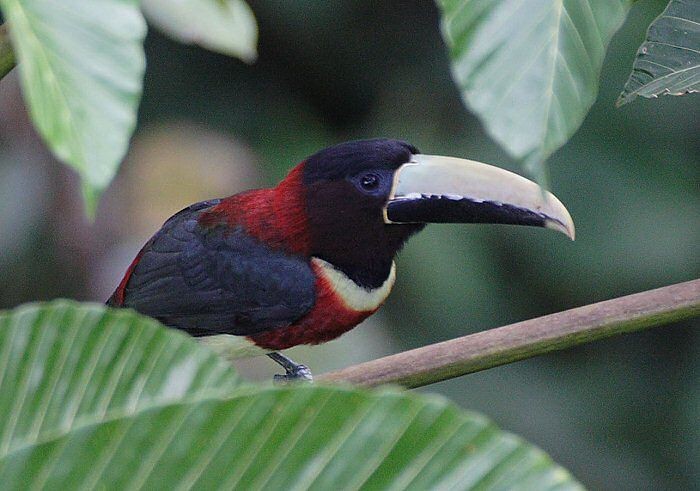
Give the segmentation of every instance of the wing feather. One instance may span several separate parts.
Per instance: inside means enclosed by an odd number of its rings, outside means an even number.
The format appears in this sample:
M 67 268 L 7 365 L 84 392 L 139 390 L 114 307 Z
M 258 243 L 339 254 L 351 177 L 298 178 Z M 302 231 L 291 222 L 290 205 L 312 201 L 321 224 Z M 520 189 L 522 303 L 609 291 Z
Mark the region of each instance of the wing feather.
M 290 325 L 309 311 L 315 300 L 315 277 L 307 259 L 272 249 L 251 236 L 243 229 L 220 226 L 203 228 L 198 222 L 198 217 L 208 206 L 197 204 L 174 215 L 146 245 L 125 286 L 123 305 L 160 320 L 167 325 L 185 330 L 194 335 L 221 334 L 248 335 Z

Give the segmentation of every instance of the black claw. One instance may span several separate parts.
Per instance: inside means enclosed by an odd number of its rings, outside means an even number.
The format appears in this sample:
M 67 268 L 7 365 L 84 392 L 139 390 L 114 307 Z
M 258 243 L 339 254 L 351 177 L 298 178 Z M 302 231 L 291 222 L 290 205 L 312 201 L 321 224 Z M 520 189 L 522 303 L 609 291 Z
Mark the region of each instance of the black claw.
M 284 384 L 292 382 L 313 382 L 313 377 L 311 372 L 306 366 L 302 365 L 297 365 L 295 369 L 288 371 L 283 375 L 278 374 L 274 375 L 274 382 L 277 383 Z
M 297 364 L 287 357 L 278 353 L 269 353 L 268 356 L 283 367 L 286 373 L 284 375 L 276 374 L 273 379 L 275 383 L 282 384 L 286 384 L 292 382 L 312 382 L 313 378 L 312 374 L 308 367 L 304 365 Z

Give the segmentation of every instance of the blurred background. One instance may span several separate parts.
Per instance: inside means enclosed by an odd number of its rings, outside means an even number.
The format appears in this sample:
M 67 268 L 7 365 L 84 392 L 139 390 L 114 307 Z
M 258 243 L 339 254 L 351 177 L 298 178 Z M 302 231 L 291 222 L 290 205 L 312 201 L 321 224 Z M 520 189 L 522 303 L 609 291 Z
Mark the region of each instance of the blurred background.
M 251 0 L 260 28 L 259 60 L 253 65 L 176 43 L 151 30 L 146 43 L 148 65 L 138 127 L 128 157 L 100 205 L 96 223 L 88 224 L 83 213 L 76 175 L 53 160 L 27 120 L 15 72 L 1 82 L 0 93 L 0 308 L 58 297 L 105 301 L 139 248 L 167 217 L 192 202 L 276 183 L 296 163 L 322 147 L 350 139 L 382 136 L 406 139 L 425 152 L 466 157 L 520 170 L 488 137 L 476 119 L 468 114 L 450 77 L 446 51 L 439 34 L 437 8 L 430 2 L 297 1 Z M 572 213 L 577 225 L 577 241 L 534 228 L 432 225 L 410 242 L 398 259 L 398 281 L 383 311 L 350 333 L 322 347 L 291 349 L 291 357 L 307 364 L 317 373 L 473 332 L 700 276 L 700 97 L 694 96 L 639 100 L 618 110 L 613 107 L 648 25 L 664 8 L 666 1 L 638 1 L 620 32 L 614 37 L 602 73 L 599 100 L 571 141 L 549 160 L 552 188 Z M 449 381 L 422 389 L 446 395 L 464 408 L 484 412 L 502 426 L 542 447 L 592 489 L 700 489 L 700 329 L 696 320 L 611 339 Z M 265 358 L 240 364 L 241 372 L 252 379 L 269 379 L 278 368 Z

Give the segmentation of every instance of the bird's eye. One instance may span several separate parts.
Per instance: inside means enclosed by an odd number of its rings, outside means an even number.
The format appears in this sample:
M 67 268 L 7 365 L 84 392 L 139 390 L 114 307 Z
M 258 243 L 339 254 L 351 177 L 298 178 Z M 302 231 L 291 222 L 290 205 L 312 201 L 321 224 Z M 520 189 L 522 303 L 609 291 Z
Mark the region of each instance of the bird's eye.
M 379 184 L 379 177 L 374 174 L 365 174 L 360 179 L 360 184 L 362 188 L 369 191 L 373 190 L 377 188 Z

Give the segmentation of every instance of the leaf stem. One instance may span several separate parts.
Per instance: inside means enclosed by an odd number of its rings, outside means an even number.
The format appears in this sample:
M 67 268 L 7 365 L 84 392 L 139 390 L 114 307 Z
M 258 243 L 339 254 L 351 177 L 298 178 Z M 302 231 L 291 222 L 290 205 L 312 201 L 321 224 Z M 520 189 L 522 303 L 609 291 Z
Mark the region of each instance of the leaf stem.
M 16 61 L 9 34 L 6 22 L 5 24 L 0 25 L 0 79 L 4 78 L 16 65 Z
M 320 382 L 345 382 L 369 387 L 385 384 L 398 384 L 411 389 L 448 379 L 612 336 L 667 324 L 700 315 L 700 279 L 690 281 L 593 304 L 477 333 L 393 355 L 321 375 L 316 379 Z

